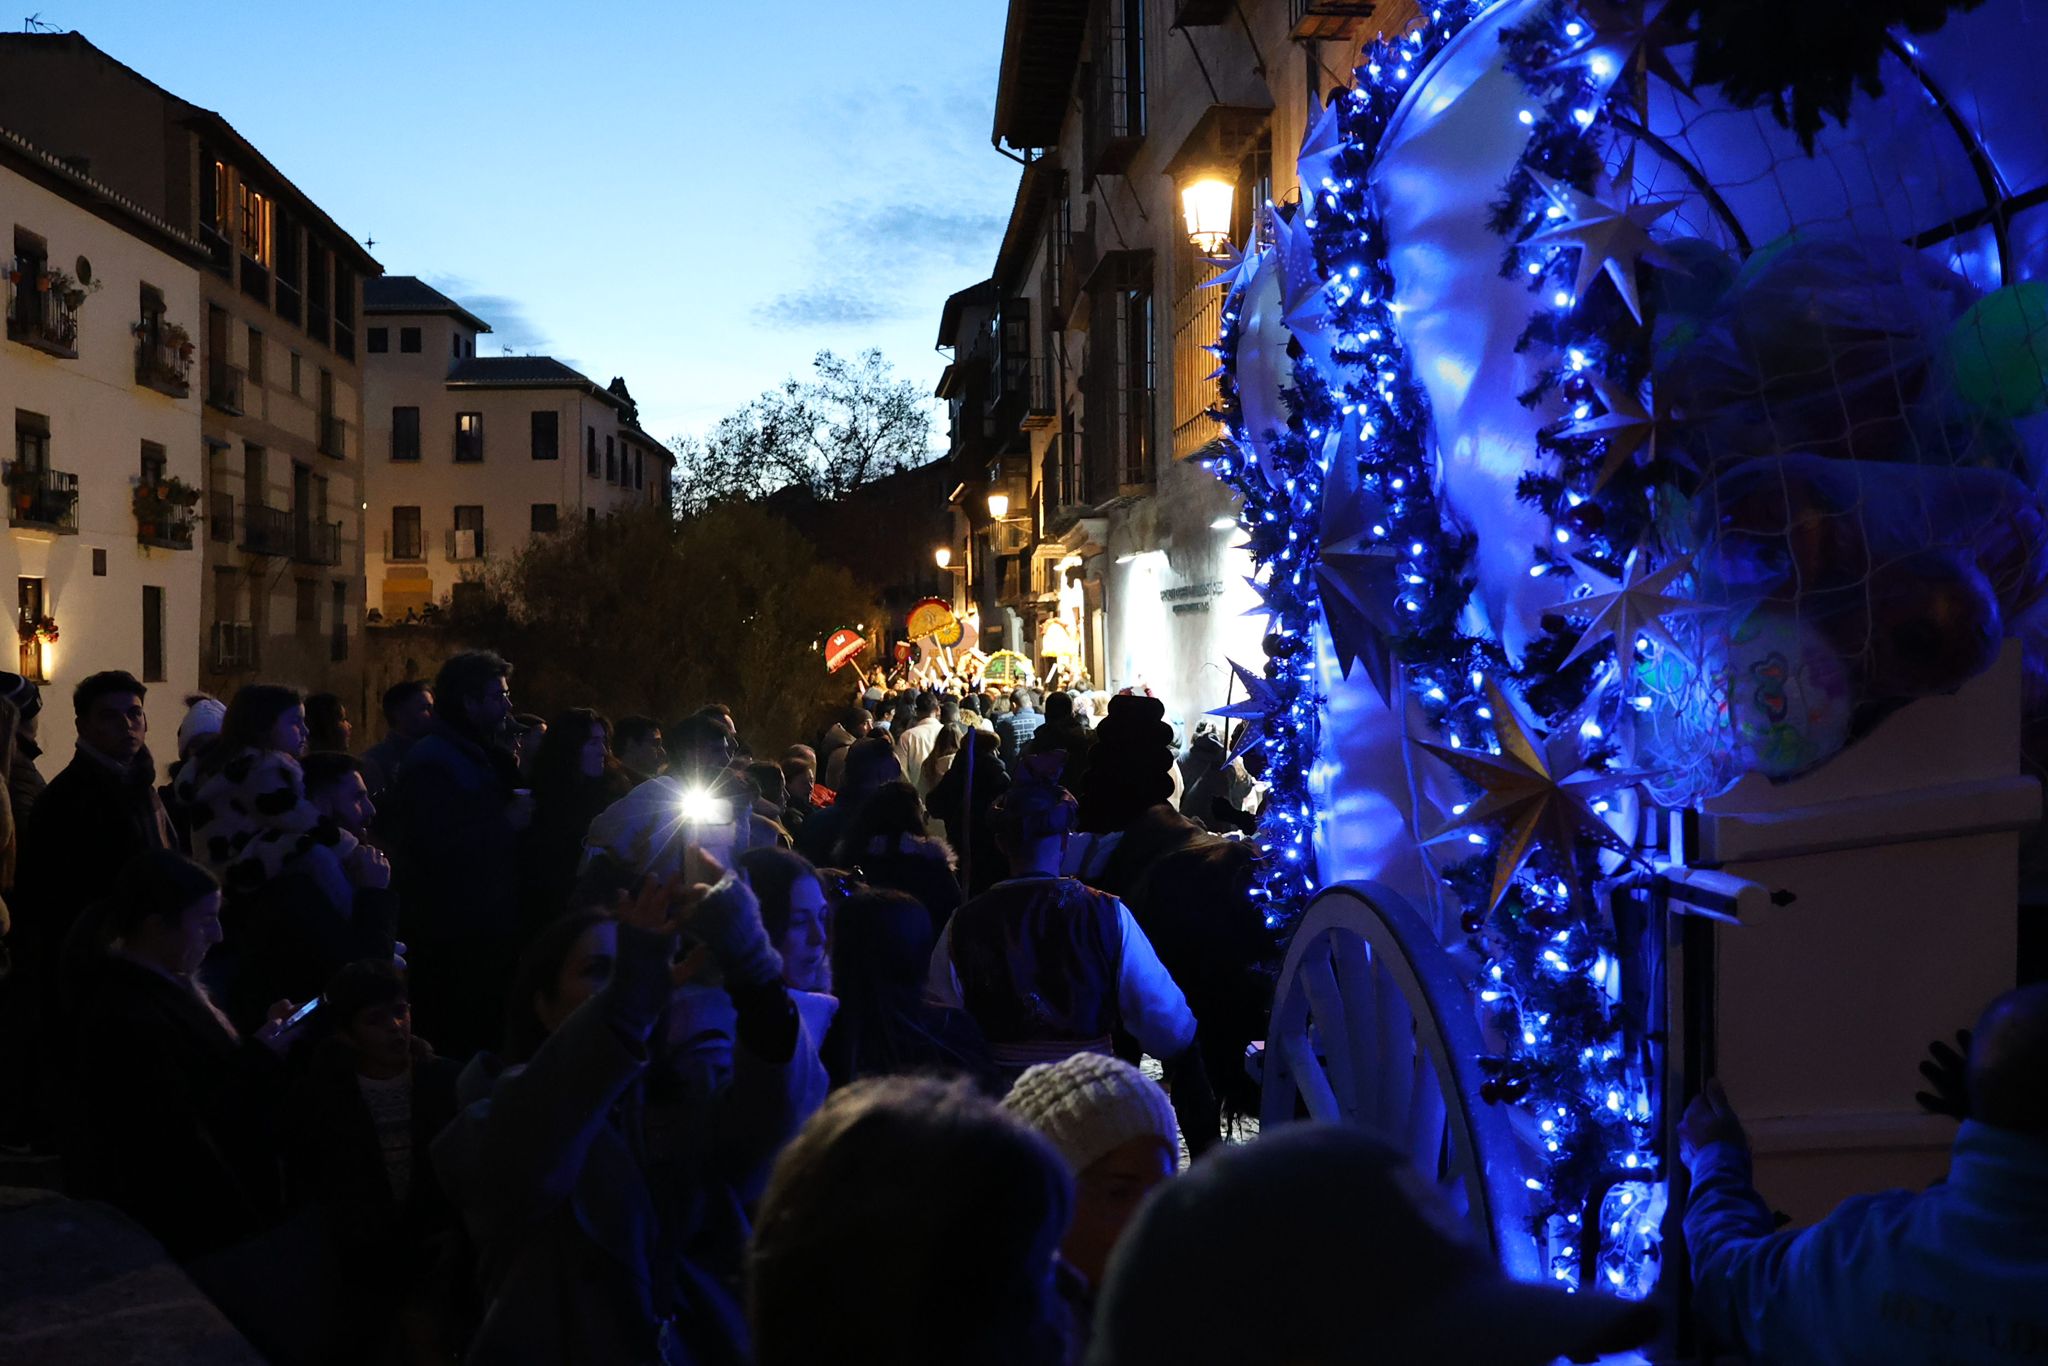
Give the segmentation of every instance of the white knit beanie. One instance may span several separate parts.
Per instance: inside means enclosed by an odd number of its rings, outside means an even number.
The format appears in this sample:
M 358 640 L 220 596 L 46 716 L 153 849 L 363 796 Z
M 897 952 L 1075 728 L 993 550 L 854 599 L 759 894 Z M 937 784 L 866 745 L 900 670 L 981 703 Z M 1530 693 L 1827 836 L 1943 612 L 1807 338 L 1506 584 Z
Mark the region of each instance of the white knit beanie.
M 1135 1067 L 1111 1055 L 1081 1052 L 1056 1063 L 1034 1065 L 1023 1072 L 1003 1102 L 1006 1108 L 1052 1143 L 1076 1175 L 1116 1148 L 1139 1137 L 1154 1137 L 1177 1155 L 1180 1137 L 1170 1101 L 1161 1088 Z

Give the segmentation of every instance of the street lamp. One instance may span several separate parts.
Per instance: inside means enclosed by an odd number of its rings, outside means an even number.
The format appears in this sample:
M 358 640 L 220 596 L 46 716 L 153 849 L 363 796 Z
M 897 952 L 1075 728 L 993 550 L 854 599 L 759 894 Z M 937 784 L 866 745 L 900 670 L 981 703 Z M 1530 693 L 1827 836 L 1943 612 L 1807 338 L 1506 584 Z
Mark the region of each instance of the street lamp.
M 934 563 L 941 569 L 945 570 L 950 568 L 952 559 L 952 551 L 950 546 L 941 545 L 933 550 Z
M 1181 194 L 1185 224 L 1188 238 L 1204 256 L 1215 257 L 1221 254 L 1232 238 L 1231 225 L 1235 188 L 1233 182 L 1209 173 L 1183 184 Z
M 999 492 L 992 492 L 987 497 L 987 507 L 991 518 L 998 522 L 1005 521 L 1009 513 L 1010 503 L 1009 496 L 1005 493 Z

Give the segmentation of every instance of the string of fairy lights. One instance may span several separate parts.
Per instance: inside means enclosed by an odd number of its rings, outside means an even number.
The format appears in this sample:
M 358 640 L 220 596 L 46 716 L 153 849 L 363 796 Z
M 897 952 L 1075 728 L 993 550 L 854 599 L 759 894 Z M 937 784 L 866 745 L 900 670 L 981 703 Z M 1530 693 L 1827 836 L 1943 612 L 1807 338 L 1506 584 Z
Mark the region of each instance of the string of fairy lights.
M 1554 1280 L 1577 1289 L 1591 1272 L 1616 1293 L 1644 1294 L 1654 1282 L 1663 1205 L 1644 1032 L 1625 1012 L 1616 931 L 1597 894 L 1603 852 L 1628 849 L 1604 818 L 1634 781 L 1632 726 L 1655 702 L 1635 681 L 1644 660 L 1682 648 L 1664 621 L 1687 613 L 1684 549 L 1658 539 L 1654 496 L 1690 473 L 1657 445 L 1639 264 L 1661 264 L 1647 227 L 1668 207 L 1629 203 L 1631 164 L 1608 179 L 1609 149 L 1636 122 L 1648 78 L 1677 80 L 1664 49 L 1682 40 L 1632 5 L 1600 5 L 1597 19 L 1561 0 L 1505 34 L 1507 65 L 1529 88 L 1527 148 L 1493 215 L 1508 267 L 1527 279 L 1533 314 L 1522 343 L 1555 357 L 1524 401 L 1562 408 L 1539 438 L 1519 493 L 1547 513 L 1552 539 L 1530 549 L 1532 575 L 1562 574 L 1580 581 L 1516 665 L 1493 639 L 1467 631 L 1474 542 L 1441 505 L 1427 393 L 1411 372 L 1382 223 L 1367 184 L 1375 155 L 1400 104 L 1433 57 L 1488 6 L 1475 2 L 1437 7 L 1408 32 L 1366 49 L 1352 88 L 1315 119 L 1301 157 L 1301 204 L 1269 211 L 1275 252 L 1312 248 L 1315 278 L 1285 291 L 1290 320 L 1319 293 L 1325 347 L 1296 347 L 1284 430 L 1250 432 L 1234 366 L 1262 254 L 1226 263 L 1219 418 L 1233 439 L 1213 468 L 1243 497 L 1243 525 L 1269 623 L 1263 670 L 1238 669 L 1248 697 L 1224 713 L 1244 721 L 1243 747 L 1260 747 L 1271 792 L 1258 836 L 1270 854 L 1258 893 L 1274 926 L 1289 928 L 1316 887 L 1314 767 L 1322 706 L 1312 633 L 1323 619 L 1344 664 L 1364 659 L 1385 694 L 1387 655 L 1400 660 L 1393 705 L 1411 702 L 1424 723 L 1416 744 L 1465 782 L 1436 841 L 1446 898 L 1481 965 L 1478 1007 L 1498 1050 L 1484 1061 L 1486 1102 L 1512 1105 L 1535 1159 L 1528 1166 L 1530 1225 Z M 1358 601 L 1369 560 L 1384 612 Z M 1351 528 L 1325 503 L 1369 509 Z

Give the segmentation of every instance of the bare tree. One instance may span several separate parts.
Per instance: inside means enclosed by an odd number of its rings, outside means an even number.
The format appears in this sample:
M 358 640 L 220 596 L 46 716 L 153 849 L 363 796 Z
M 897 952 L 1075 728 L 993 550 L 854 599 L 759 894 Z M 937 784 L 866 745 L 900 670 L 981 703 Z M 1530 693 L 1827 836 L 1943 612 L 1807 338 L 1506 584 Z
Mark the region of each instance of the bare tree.
M 678 510 L 690 515 L 716 503 L 754 499 L 791 485 L 801 485 L 821 500 L 830 500 L 881 477 L 924 463 L 933 455 L 930 411 L 918 386 L 898 378 L 879 350 L 871 349 L 850 360 L 824 350 L 814 358 L 812 379 L 793 377 L 721 420 L 706 438 L 676 438 Z

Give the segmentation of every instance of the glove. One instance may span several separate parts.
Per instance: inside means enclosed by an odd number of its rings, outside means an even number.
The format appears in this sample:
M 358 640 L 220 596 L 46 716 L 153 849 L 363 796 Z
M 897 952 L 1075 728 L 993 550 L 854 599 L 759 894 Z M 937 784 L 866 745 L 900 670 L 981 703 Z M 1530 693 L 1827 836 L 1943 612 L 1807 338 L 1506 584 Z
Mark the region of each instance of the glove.
M 783 964 L 762 921 L 756 896 L 735 874 L 729 873 L 683 915 L 683 926 L 708 948 L 730 985 L 742 987 L 763 985 L 780 979 Z

